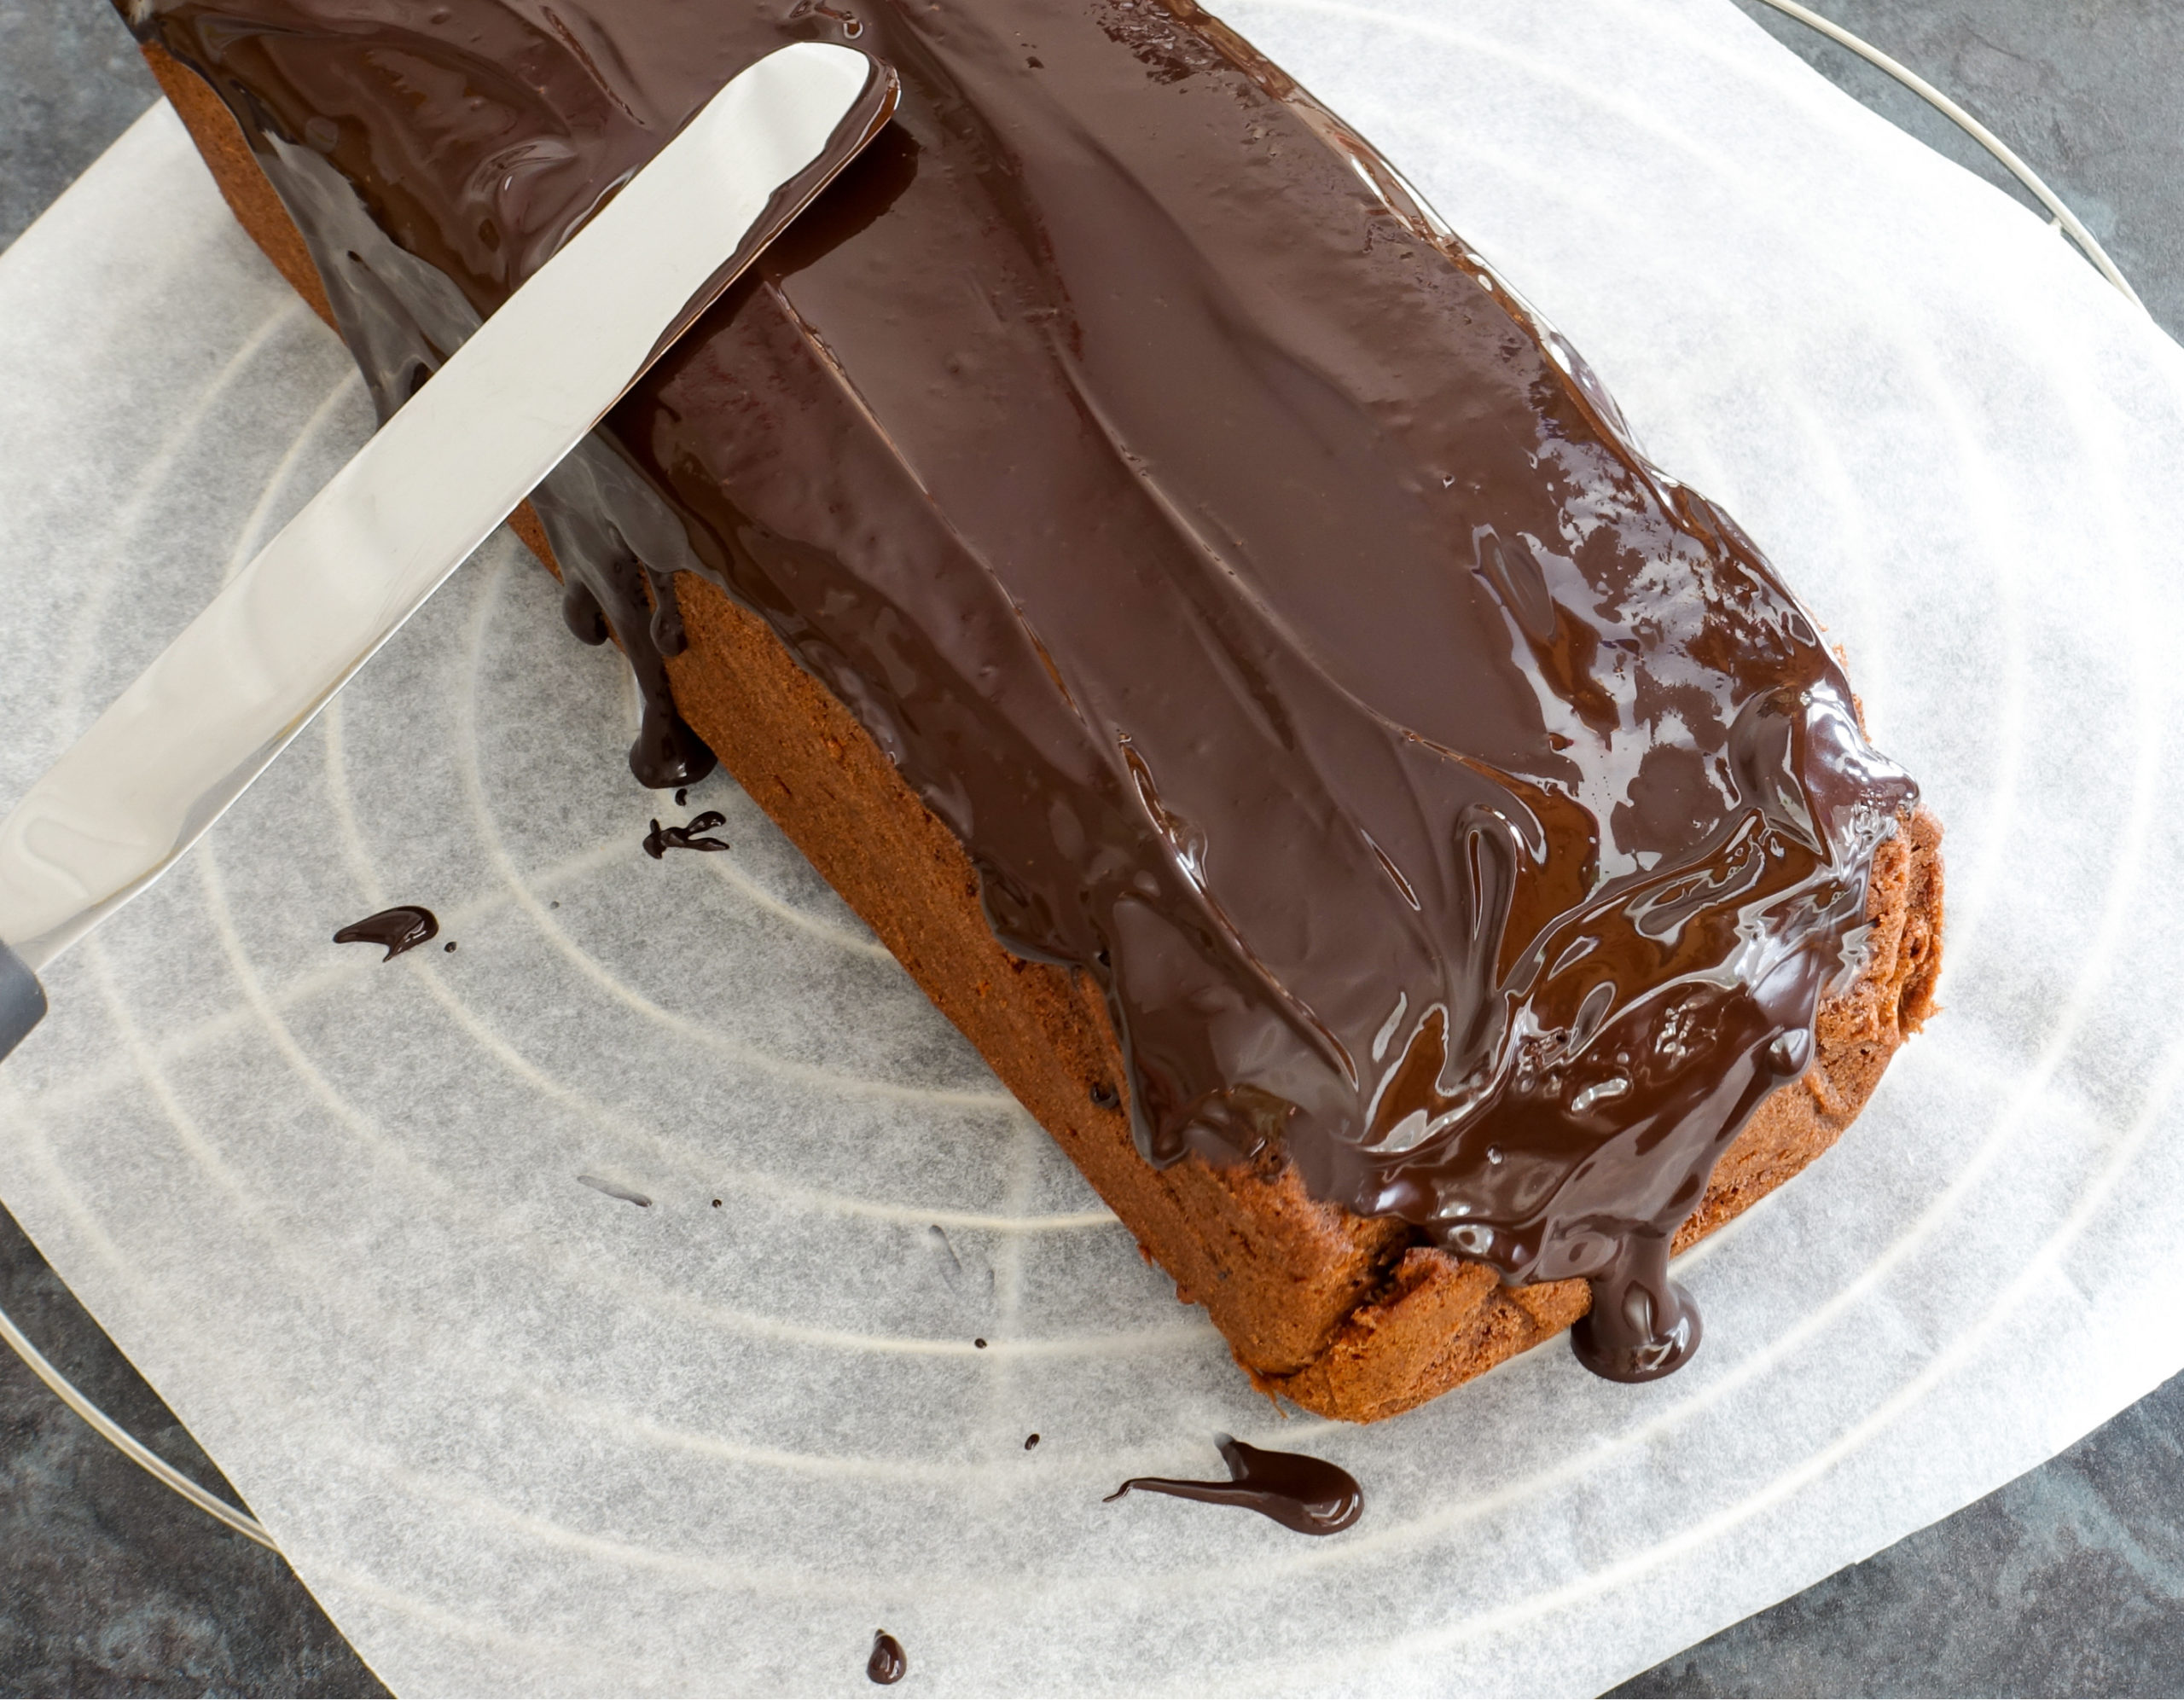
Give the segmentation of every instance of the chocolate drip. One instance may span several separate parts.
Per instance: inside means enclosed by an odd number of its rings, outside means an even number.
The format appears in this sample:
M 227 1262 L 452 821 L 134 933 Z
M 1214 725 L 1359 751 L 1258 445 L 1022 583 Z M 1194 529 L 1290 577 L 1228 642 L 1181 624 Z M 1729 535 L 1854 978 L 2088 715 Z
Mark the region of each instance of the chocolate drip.
M 1863 739 L 1846 681 L 1804 610 L 1727 515 L 1643 460 L 1598 380 L 1358 136 L 1188 0 L 871 0 L 857 8 L 858 43 L 900 73 L 896 119 L 537 492 L 578 636 L 624 649 L 645 704 L 631 765 L 648 785 L 684 785 L 712 763 L 673 708 L 667 660 L 682 641 L 676 575 L 700 573 L 755 612 L 844 704 L 972 855 L 996 934 L 1019 954 L 1080 966 L 1102 989 L 1130 1071 L 1112 1089 L 1149 1160 L 1287 1158 L 1312 1193 L 1523 1281 L 1596 1277 L 1620 1319 L 1598 1329 L 1603 1363 L 1672 1332 L 1672 1288 L 1627 1274 L 1697 1205 L 1716 1159 L 1767 1094 L 1804 1073 L 1817 1000 L 1855 971 L 1873 852 L 1913 805 L 1916 788 Z M 299 223 L 384 414 L 736 71 L 789 39 L 845 38 L 848 15 L 797 1 L 561 0 L 551 16 L 512 0 L 132 0 L 136 25 L 219 89 Z M 1642 1323 L 1613 1294 L 1650 1294 Z
M 671 789 L 695 783 L 712 771 L 716 758 L 674 709 L 665 659 L 687 647 L 670 575 L 653 571 L 614 533 L 572 508 L 562 487 L 584 482 L 582 470 L 565 462 L 533 497 L 533 504 L 570 581 L 563 596 L 564 617 L 576 635 L 586 643 L 601 644 L 611 637 L 622 649 L 638 681 L 641 705 L 640 728 L 628 754 L 632 774 L 649 789 Z M 579 450 L 579 455 L 600 456 L 596 438 Z
M 1687 1292 L 1667 1275 L 1670 1245 L 1666 1236 L 1632 1233 L 1618 1241 L 1614 1261 L 1607 1271 L 1590 1278 L 1591 1308 L 1571 1329 L 1574 1354 L 1585 1366 L 1607 1379 L 1632 1383 L 1651 1381 L 1675 1372 L 1696 1352 L 1702 1335 L 1701 1320 Z
M 433 939 L 439 931 L 437 919 L 429 909 L 415 906 L 397 906 L 375 914 L 339 930 L 332 937 L 335 943 L 363 943 L 385 947 L 384 961 Z
M 908 1674 L 909 1663 L 905 1651 L 897 1639 L 883 1629 L 876 1632 L 866 1668 L 867 1676 L 873 1683 L 887 1685 L 899 1682 Z
M 1311 1535 L 1329 1535 L 1347 1529 L 1358 1520 L 1363 1507 L 1362 1488 L 1347 1472 L 1322 1459 L 1258 1448 L 1223 1435 L 1217 1442 L 1233 1478 L 1228 1483 L 1168 1478 L 1130 1478 L 1106 1500 L 1109 1503 L 1136 1489 L 1211 1504 L 1243 1506 L 1297 1531 Z
M 723 840 L 701 836 L 724 825 L 726 817 L 718 812 L 706 810 L 683 826 L 663 827 L 657 819 L 650 821 L 650 829 L 642 845 L 647 855 L 656 860 L 662 859 L 667 850 L 678 849 L 705 852 L 729 851 L 732 845 Z
M 572 579 L 565 588 L 561 606 L 566 624 L 581 642 L 595 647 L 607 642 L 611 630 L 599 599 L 585 583 Z

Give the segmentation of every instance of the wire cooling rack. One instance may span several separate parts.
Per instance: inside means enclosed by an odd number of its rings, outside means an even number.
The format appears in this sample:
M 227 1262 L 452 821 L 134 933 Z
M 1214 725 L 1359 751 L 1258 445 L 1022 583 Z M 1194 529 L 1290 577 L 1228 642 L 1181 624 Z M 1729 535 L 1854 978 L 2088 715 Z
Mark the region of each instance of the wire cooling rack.
M 1850 32 L 1795 0 L 1759 0 L 1772 9 L 1823 35 L 1870 63 L 1926 101 L 1972 138 L 2015 177 L 2049 214 L 2050 225 L 2069 239 L 2112 286 L 2143 311 L 2145 307 L 2135 290 L 2085 225 L 2018 155 L 1962 106 L 1905 66 Z M 64 1404 L 121 1453 L 181 1497 L 230 1529 L 272 1551 L 280 1551 L 271 1535 L 254 1517 L 215 1495 L 150 1451 L 91 1401 L 39 1351 L 4 1311 L 0 1309 L 0 1337 Z
M 2114 287 L 2143 311 L 2145 307 L 2135 290 L 2085 225 L 2014 151 L 1957 102 L 1905 66 L 1843 27 L 1794 0 L 1759 0 L 1761 3 L 1815 31 L 1875 66 L 1935 107 L 1972 137 L 2012 174 L 2049 212 L 2051 226 L 2066 235 Z
M 0 1336 L 65 1405 L 125 1455 L 177 1494 L 231 1529 L 273 1551 L 279 1550 L 272 1537 L 255 1518 L 208 1491 L 148 1449 L 88 1398 L 42 1354 L 4 1311 L 0 1311 Z

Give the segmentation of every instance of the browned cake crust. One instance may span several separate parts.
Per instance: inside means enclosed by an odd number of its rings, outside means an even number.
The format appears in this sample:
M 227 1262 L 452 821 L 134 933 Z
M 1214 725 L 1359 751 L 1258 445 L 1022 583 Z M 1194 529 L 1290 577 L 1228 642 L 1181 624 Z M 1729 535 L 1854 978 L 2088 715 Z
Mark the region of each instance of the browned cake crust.
M 1217 1169 L 1194 1155 L 1163 1169 L 1146 1163 L 1131 1138 L 1123 1059 L 1098 989 L 1081 974 L 1013 957 L 995 939 L 979 903 L 979 881 L 961 843 L 920 800 L 848 709 L 799 665 L 768 627 L 708 582 L 686 573 L 676 581 L 688 647 L 668 663 L 677 706 L 735 778 L 867 923 L 1062 1147 L 1188 1303 L 1203 1303 L 1256 1384 L 1326 1417 L 1370 1422 L 1409 1409 L 1569 1326 L 1590 1303 L 1583 1279 L 1505 1288 L 1492 1268 L 1427 1245 L 1401 1220 L 1362 1217 L 1312 1198 L 1286 1165 Z M 1931 1012 L 1943 910 L 1939 825 L 1922 809 L 1876 855 L 1867 908 L 1873 926 L 1866 967 L 1849 993 L 1821 1005 L 1815 1064 L 1803 1081 L 1769 1097 L 1720 1162 L 1699 1206 L 1676 1237 L 1679 1250 L 1765 1196 L 1825 1151 L 1862 1108 L 1897 1047 Z M 320 316 L 333 321 L 304 242 L 215 94 L 157 46 L 144 52 L 245 228 Z M 514 530 L 559 575 L 543 531 L 526 504 L 509 518 Z

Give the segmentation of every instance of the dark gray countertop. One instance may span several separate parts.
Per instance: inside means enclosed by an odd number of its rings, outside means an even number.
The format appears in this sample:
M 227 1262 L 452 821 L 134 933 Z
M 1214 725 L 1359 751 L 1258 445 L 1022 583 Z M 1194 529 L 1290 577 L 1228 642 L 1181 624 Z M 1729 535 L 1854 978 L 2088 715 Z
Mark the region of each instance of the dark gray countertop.
M 1962 1511 L 1633 1679 L 1618 1694 L 2174 1694 L 2184 1692 L 2184 1377 L 2177 1378 L 2059 1457 Z M 12 1355 L 0 1351 L 0 1694 L 379 1694 L 380 1687 L 281 1559 L 206 1519 L 123 1459 L 57 1402 Z M 2083 220 L 2173 336 L 2184 324 L 2184 0 L 1821 0 L 1817 8 L 1956 96 L 2028 160 Z M 0 0 L 0 247 L 6 245 L 148 104 L 155 92 L 118 19 L 98 0 Z M 208 1487 L 234 1498 L 213 1466 L 0 1210 L 0 1303 L 61 1369 L 160 1455 Z M 1859 98 L 1992 182 L 2009 179 L 1962 133 L 1877 71 L 1753 0 L 1735 0 L 1792 49 Z

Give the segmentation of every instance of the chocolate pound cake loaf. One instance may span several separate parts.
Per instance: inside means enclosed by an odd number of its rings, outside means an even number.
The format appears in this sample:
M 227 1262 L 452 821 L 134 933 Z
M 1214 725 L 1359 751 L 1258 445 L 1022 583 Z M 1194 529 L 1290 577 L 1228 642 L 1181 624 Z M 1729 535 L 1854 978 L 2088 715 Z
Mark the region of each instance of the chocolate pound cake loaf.
M 1755 545 L 1718 509 L 1645 461 L 1588 368 L 1352 131 L 1189 0 L 126 0 L 148 55 L 251 233 L 350 343 L 384 416 L 731 75 L 789 39 L 845 40 L 893 64 L 903 90 L 896 123 L 669 354 L 517 517 L 584 641 L 619 643 L 643 691 L 636 776 L 670 786 L 724 762 L 968 1036 L 1262 1385 L 1325 1415 L 1370 1421 L 1410 1407 L 1564 1328 L 1600 1373 L 1645 1380 L 1686 1361 L 1699 1328 L 1668 1257 L 1792 1175 L 1836 1139 L 1931 1005 L 1942 924 L 1938 833 L 1907 775 L 1870 747 L 1842 669 Z

